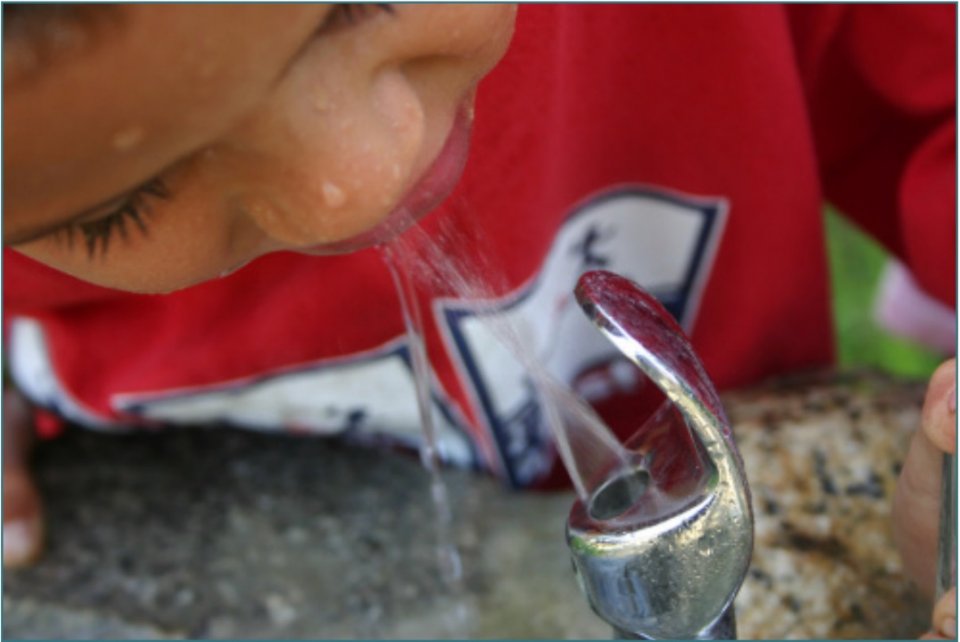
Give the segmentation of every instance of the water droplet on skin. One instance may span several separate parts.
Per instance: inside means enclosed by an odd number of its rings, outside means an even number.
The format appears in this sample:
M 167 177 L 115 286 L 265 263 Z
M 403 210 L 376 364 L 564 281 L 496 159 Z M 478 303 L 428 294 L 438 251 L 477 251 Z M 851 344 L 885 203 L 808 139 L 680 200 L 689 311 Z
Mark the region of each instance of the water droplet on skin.
M 248 214 L 254 217 L 270 223 L 272 223 L 277 220 L 277 213 L 274 207 L 267 203 L 260 200 L 252 200 L 246 204 L 245 208 Z
M 130 127 L 114 134 L 112 141 L 113 148 L 120 151 L 126 151 L 131 149 L 138 145 L 144 138 L 144 130 L 140 127 Z
M 198 70 L 198 74 L 200 78 L 207 79 L 211 78 L 216 73 L 220 66 L 218 61 L 214 60 L 210 60 L 201 65 Z
M 324 181 L 321 187 L 324 200 L 328 207 L 333 208 L 339 208 L 347 201 L 346 193 L 337 185 L 329 181 Z
M 312 106 L 318 112 L 325 112 L 329 110 L 331 106 L 331 103 L 328 97 L 325 93 L 319 91 L 313 95 Z

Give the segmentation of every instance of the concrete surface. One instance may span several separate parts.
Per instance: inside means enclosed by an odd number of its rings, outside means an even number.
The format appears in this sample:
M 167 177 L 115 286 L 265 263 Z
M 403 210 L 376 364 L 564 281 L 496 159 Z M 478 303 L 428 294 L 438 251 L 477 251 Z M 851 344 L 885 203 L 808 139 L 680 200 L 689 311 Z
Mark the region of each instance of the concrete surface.
M 121 436 L 75 431 L 38 449 L 36 462 L 48 509 L 48 554 L 32 569 L 4 573 L 2 634 L 5 638 L 86 639 L 211 638 L 609 638 L 610 629 L 593 614 L 578 591 L 562 536 L 572 494 L 511 493 L 489 477 L 447 470 L 446 474 L 464 575 L 462 588 L 445 585 L 439 574 L 435 520 L 427 476 L 414 456 L 344 446 L 329 441 L 220 430 L 195 430 Z M 890 529 L 890 499 L 909 439 L 918 424 L 923 385 L 868 374 L 844 375 L 823 374 L 787 379 L 724 396 L 752 488 L 756 539 L 752 564 L 736 603 L 740 637 L 771 639 L 822 638 L 874 639 L 917 638 L 927 627 L 931 605 L 904 577 Z
M 538 495 L 510 493 L 493 480 L 461 472 L 446 472 L 464 571 L 462 594 L 439 579 L 433 505 L 429 499 L 428 478 L 415 457 L 348 447 L 318 439 L 290 438 L 224 430 L 196 430 L 125 436 L 103 435 L 78 430 L 40 447 L 36 459 L 48 515 L 48 548 L 42 562 L 30 569 L 4 573 L 3 630 L 4 638 L 160 638 L 607 637 L 609 629 L 594 616 L 577 590 L 563 539 L 563 525 L 573 497 L 568 494 Z

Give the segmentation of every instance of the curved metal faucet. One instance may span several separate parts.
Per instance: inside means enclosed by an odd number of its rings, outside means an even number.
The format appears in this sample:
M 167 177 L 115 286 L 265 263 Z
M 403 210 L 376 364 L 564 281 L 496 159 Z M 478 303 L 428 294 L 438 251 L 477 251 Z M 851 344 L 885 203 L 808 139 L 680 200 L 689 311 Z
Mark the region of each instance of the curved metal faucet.
M 579 581 L 593 609 L 614 628 L 619 637 L 660 638 L 736 638 L 733 600 L 748 569 L 753 543 L 753 515 L 742 463 L 718 396 L 681 328 L 654 297 L 626 278 L 606 271 L 591 271 L 580 277 L 575 292 L 579 305 L 600 331 L 666 395 L 666 401 L 626 444 L 633 459 L 630 466 L 616 466 L 587 500 L 574 503 L 567 524 L 567 539 Z

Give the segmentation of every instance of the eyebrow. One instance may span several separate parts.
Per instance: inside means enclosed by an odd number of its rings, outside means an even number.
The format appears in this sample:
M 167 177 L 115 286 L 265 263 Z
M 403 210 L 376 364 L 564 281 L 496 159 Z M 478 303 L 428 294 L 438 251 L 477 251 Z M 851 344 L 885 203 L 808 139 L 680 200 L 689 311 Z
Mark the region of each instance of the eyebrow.
M 37 77 L 62 61 L 72 59 L 97 47 L 109 33 L 113 33 L 125 23 L 123 5 L 111 4 L 64 3 L 35 4 L 30 3 L 3 3 L 3 62 L 4 85 L 17 84 Z

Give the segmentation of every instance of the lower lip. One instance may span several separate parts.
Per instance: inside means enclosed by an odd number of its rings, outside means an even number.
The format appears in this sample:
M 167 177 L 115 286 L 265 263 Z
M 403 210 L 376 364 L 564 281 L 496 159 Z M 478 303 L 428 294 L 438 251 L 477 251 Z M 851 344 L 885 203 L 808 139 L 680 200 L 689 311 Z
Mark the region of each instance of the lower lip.
M 471 121 L 466 107 L 461 107 L 457 112 L 446 141 L 435 159 L 397 207 L 387 218 L 397 215 L 404 216 L 413 221 L 420 218 L 434 209 L 446 198 L 459 180 L 465 166 L 469 150 L 471 130 Z
M 469 114 L 470 106 L 466 104 L 458 109 L 446 141 L 434 160 L 419 179 L 408 191 L 403 199 L 385 219 L 372 229 L 350 238 L 314 249 L 316 253 L 328 254 L 349 252 L 379 244 L 396 237 L 438 206 L 454 188 L 461 176 L 466 163 L 469 150 L 472 120 Z

